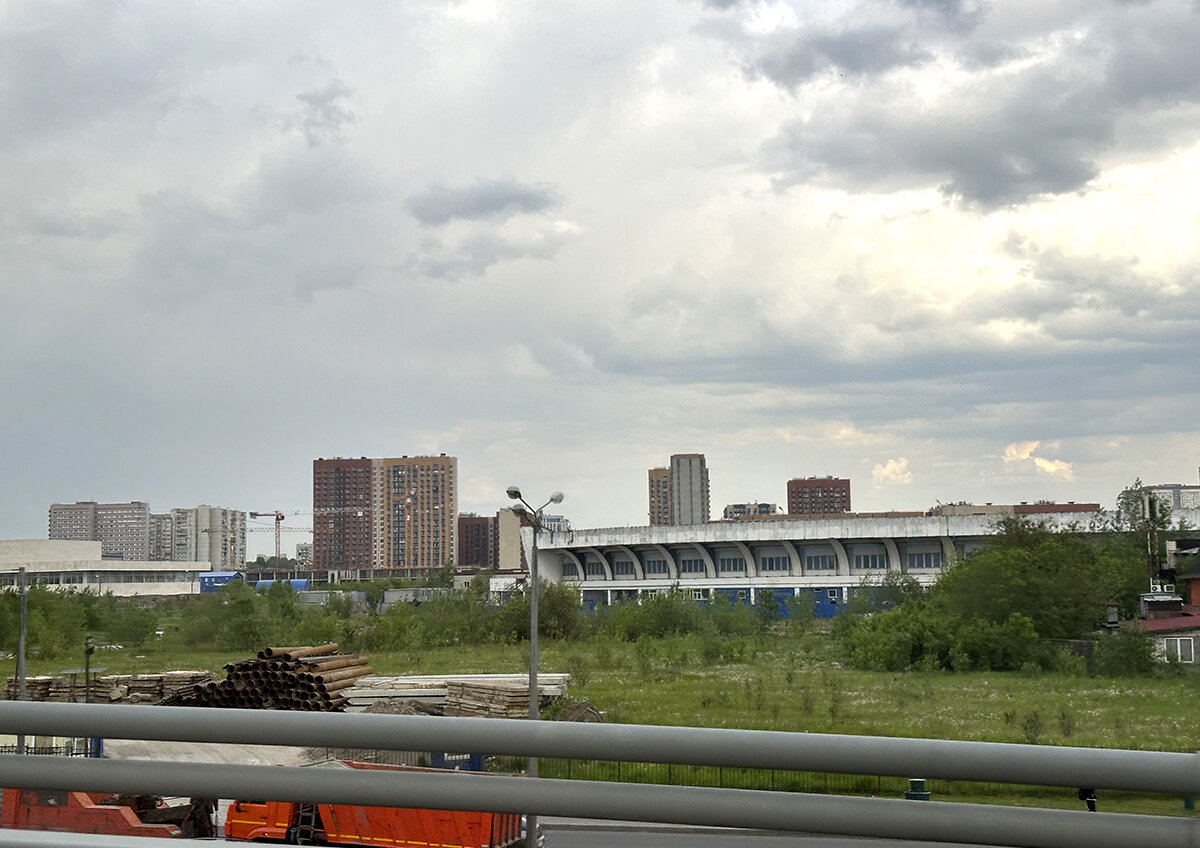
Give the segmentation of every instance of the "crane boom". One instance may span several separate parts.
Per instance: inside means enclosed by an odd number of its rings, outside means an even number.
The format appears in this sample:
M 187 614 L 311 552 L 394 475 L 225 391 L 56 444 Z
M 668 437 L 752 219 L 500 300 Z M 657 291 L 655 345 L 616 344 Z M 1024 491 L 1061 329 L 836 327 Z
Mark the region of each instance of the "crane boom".
M 278 563 L 281 553 L 281 545 L 280 534 L 282 521 L 284 520 L 284 513 L 278 510 L 269 512 L 257 512 L 251 511 L 249 514 L 251 518 L 257 518 L 264 517 L 273 518 L 275 523 L 274 529 L 275 535 L 275 558 Z

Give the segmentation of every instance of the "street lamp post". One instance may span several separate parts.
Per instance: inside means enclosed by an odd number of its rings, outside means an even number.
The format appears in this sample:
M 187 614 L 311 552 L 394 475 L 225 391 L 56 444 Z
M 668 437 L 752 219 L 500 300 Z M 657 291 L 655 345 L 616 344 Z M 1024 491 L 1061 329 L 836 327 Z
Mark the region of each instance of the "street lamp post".
M 530 626 L 529 693 L 529 718 L 536 721 L 540 716 L 540 690 L 538 682 L 539 654 L 538 632 L 539 626 L 538 600 L 539 596 L 538 557 L 538 534 L 543 528 L 542 522 L 544 509 L 551 504 L 561 503 L 565 496 L 560 492 L 554 492 L 548 501 L 535 510 L 522 496 L 518 486 L 508 486 L 507 491 L 508 498 L 521 502 L 530 518 L 532 529 L 532 545 L 530 557 L 529 584 Z M 534 848 L 537 843 L 537 820 L 535 815 L 526 815 L 526 848 Z M 537 757 L 529 757 L 527 761 L 527 775 L 534 778 L 538 776 Z

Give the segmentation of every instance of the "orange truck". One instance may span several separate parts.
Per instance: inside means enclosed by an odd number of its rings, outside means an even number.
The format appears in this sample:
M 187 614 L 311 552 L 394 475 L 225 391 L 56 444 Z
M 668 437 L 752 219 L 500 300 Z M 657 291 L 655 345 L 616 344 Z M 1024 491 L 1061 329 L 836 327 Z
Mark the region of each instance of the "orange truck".
M 149 836 L 163 838 L 188 838 L 211 837 L 216 835 L 212 802 L 195 800 L 187 804 L 171 806 L 154 796 L 118 796 L 110 793 L 4 788 L 0 802 L 0 827 L 48 831 Z
M 225 819 L 225 837 L 232 840 L 285 842 L 293 844 L 394 846 L 398 848 L 428 848 L 433 845 L 448 848 L 506 848 L 522 844 L 521 816 L 517 814 L 315 803 L 234 801 L 229 807 Z M 411 768 L 346 762 L 352 768 L 420 770 Z

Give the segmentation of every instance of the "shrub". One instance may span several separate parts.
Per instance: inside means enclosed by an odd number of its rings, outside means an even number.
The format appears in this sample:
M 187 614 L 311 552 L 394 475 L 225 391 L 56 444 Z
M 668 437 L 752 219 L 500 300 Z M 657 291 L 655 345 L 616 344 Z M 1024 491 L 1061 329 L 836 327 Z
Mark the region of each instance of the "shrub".
M 1149 635 L 1135 629 L 1126 627 L 1105 635 L 1098 640 L 1093 658 L 1096 673 L 1102 676 L 1132 676 L 1147 675 L 1153 672 L 1156 666 L 1154 641 Z

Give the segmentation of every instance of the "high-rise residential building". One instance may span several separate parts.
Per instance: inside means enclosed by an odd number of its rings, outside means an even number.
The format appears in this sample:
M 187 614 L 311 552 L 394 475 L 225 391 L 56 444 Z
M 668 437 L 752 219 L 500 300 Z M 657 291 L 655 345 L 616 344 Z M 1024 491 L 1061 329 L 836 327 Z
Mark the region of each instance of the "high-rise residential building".
M 709 479 L 704 454 L 677 454 L 670 457 L 670 504 L 671 524 L 700 524 L 708 522 L 710 517 L 710 502 Z
M 105 558 L 148 562 L 150 550 L 150 513 L 148 503 L 135 501 L 126 503 L 114 503 L 78 502 L 74 504 L 52 504 L 49 511 L 49 540 L 101 541 L 102 554 Z
M 457 561 L 457 459 L 444 454 L 437 456 L 314 460 L 314 568 L 326 570 L 399 573 L 413 576 Z
M 458 565 L 465 568 L 476 568 L 482 570 L 495 570 L 497 561 L 498 527 L 497 519 L 492 516 L 481 516 L 465 512 L 458 517 Z
M 436 456 L 403 457 L 377 460 L 382 476 L 383 514 L 386 518 L 384 541 L 386 568 L 397 569 L 415 574 L 434 570 L 457 562 L 457 459 L 443 454 Z
M 319 459 L 313 461 L 313 491 L 314 569 L 337 571 L 365 571 L 375 567 L 373 544 L 375 533 L 373 517 L 377 499 L 374 486 L 373 461 L 367 458 L 345 459 L 339 458 Z
M 172 561 L 173 551 L 173 523 L 171 513 L 151 513 L 150 521 L 149 561 Z
M 671 524 L 670 477 L 670 470 L 665 467 L 648 469 L 648 488 L 649 522 L 650 526 L 667 525 Z
M 834 514 L 851 511 L 850 480 L 829 476 L 821 477 L 795 478 L 787 482 L 788 515 Z
M 313 562 L 313 544 L 309 542 L 296 543 L 295 552 L 295 557 L 301 566 L 311 567 Z
M 148 502 L 102 504 L 91 502 L 52 505 L 50 509 L 50 539 L 101 541 L 102 556 L 130 561 L 209 562 L 214 570 L 231 570 L 243 567 L 245 560 L 246 516 L 244 512 L 205 505 L 190 509 L 174 509 L 166 513 L 151 513 Z
M 194 508 L 177 508 L 170 511 L 172 548 L 170 558 L 177 562 L 210 562 L 213 571 L 239 570 L 246 565 L 246 512 L 205 505 L 201 505 Z

